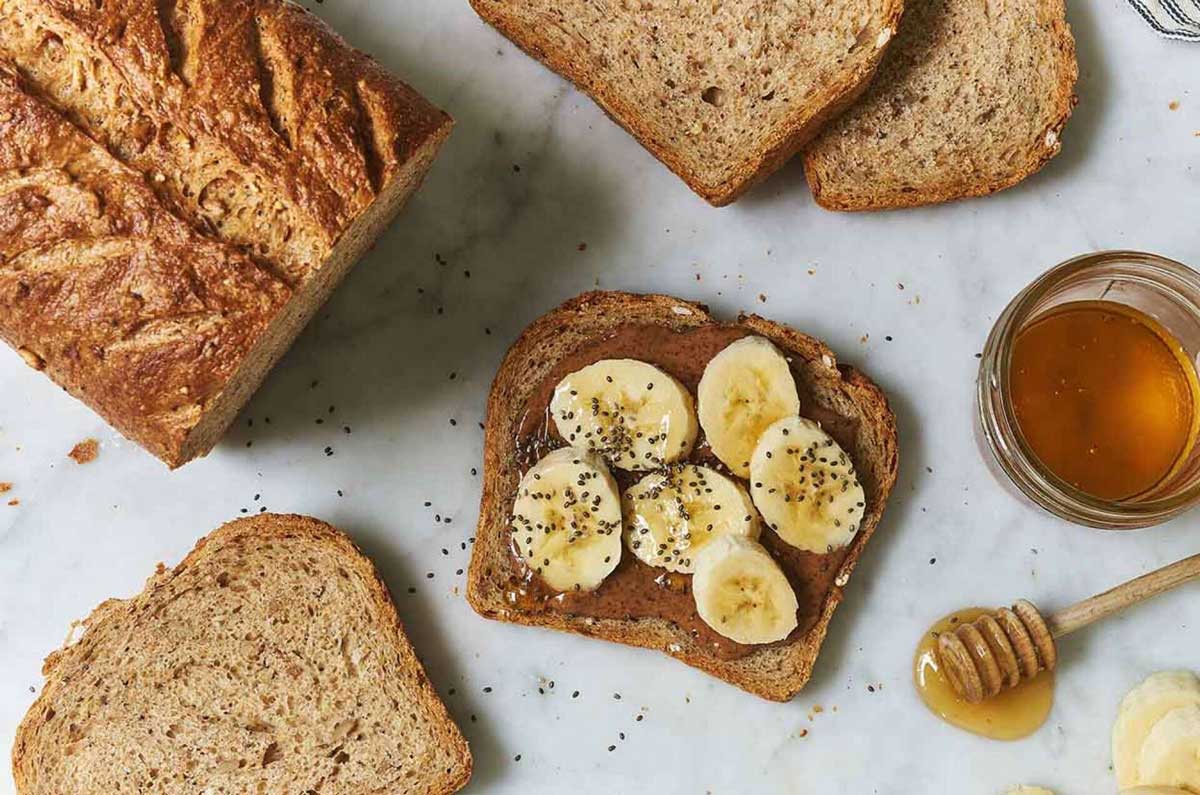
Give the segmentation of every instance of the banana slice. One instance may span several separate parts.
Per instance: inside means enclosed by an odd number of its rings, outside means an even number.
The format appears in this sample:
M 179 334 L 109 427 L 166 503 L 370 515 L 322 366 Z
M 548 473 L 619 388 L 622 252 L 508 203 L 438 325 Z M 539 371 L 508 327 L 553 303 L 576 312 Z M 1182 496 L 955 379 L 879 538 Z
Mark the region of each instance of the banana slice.
M 599 456 L 589 451 L 567 447 L 549 453 L 528 470 L 520 482 L 513 510 L 513 543 L 518 556 L 552 588 L 560 592 L 594 590 L 618 565 L 621 553 L 621 512 L 618 486 Z
M 674 572 L 693 573 L 696 555 L 715 538 L 724 535 L 736 535 L 757 539 L 760 533 L 758 514 L 745 490 L 735 481 L 709 468 L 695 465 L 684 465 L 648 475 L 623 493 L 626 545 L 642 562 Z
M 1155 724 L 1175 708 L 1200 705 L 1200 678 L 1190 671 L 1176 670 L 1152 674 L 1127 694 L 1121 702 L 1112 733 L 1112 753 L 1114 769 L 1119 788 L 1127 788 L 1145 782 L 1139 779 L 1138 761 L 1147 738 Z
M 740 535 L 722 535 L 714 538 L 696 556 L 692 590 L 698 613 L 703 621 L 722 636 L 743 644 L 771 643 L 786 638 L 797 626 L 798 601 L 794 591 L 780 567 L 765 549 L 755 541 Z
M 568 375 L 557 385 L 549 407 L 559 434 L 570 444 L 598 452 L 614 466 L 625 470 L 644 471 L 657 469 L 687 456 L 693 448 L 698 432 L 693 400 L 689 392 L 673 377 L 651 365 L 633 359 L 610 359 L 597 362 Z
M 853 539 L 863 518 L 865 507 L 865 495 L 852 463 L 840 446 L 813 421 L 795 416 L 778 420 L 762 434 L 751 458 L 751 495 L 765 522 L 786 542 L 801 549 L 822 553 L 846 546 Z
M 757 441 L 766 428 L 781 418 L 798 414 L 800 405 L 795 382 L 786 358 L 768 339 L 756 336 L 748 336 L 733 342 L 710 360 L 705 369 L 697 389 L 700 422 L 710 446 L 719 459 L 738 477 L 749 477 L 751 456 Z
M 1137 785 L 1178 787 L 1193 792 L 1200 792 L 1200 705 L 1193 704 L 1176 708 L 1168 712 L 1155 723 L 1146 738 L 1139 755 Z

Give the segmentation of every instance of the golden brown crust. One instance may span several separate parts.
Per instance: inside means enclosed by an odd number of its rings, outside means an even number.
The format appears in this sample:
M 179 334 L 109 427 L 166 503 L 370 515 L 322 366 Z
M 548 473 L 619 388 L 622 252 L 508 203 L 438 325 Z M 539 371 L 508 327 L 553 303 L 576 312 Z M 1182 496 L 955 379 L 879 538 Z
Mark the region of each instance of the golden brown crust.
M 718 185 L 707 184 L 686 161 L 679 151 L 658 140 L 646 115 L 653 112 L 628 101 L 618 85 L 601 78 L 589 64 L 577 61 L 568 53 L 546 45 L 539 30 L 505 14 L 506 3 L 495 0 L 471 0 L 472 6 L 482 18 L 529 55 L 572 82 L 596 101 L 606 114 L 627 131 L 656 158 L 687 183 L 692 190 L 714 206 L 725 206 L 735 201 L 749 189 L 772 174 L 804 147 L 830 119 L 852 104 L 867 87 L 886 49 L 882 47 L 875 49 L 873 58 L 861 63 L 852 71 L 839 74 L 836 80 L 826 84 L 771 135 L 759 151 L 747 152 L 728 178 Z M 904 8 L 903 0 L 891 0 L 879 20 L 880 28 L 895 31 Z
M 881 190 L 876 193 L 859 192 L 851 193 L 837 192 L 821 179 L 822 168 L 826 166 L 820 154 L 811 150 L 805 152 L 802 157 L 807 182 L 817 204 L 827 210 L 840 211 L 866 211 L 900 209 L 986 196 L 1014 186 L 1040 171 L 1061 149 L 1062 133 L 1078 101 L 1074 88 L 1078 78 L 1078 66 L 1073 35 L 1066 20 L 1064 0 L 1044 0 L 1045 11 L 1051 22 L 1054 44 L 1056 83 L 1050 106 L 1054 108 L 1053 119 L 1047 127 L 1047 134 L 1055 136 L 1051 146 L 1043 139 L 1032 142 L 1025 153 L 1026 157 L 1017 161 L 1012 171 L 1003 178 L 944 184 L 925 184 L 902 191 Z
M 547 612 L 531 612 L 505 602 L 504 591 L 516 565 L 507 546 L 509 505 L 518 479 L 515 456 L 517 422 L 530 393 L 561 358 L 625 323 L 652 323 L 679 331 L 717 323 L 705 306 L 663 295 L 645 295 L 617 292 L 589 292 L 565 303 L 533 322 L 510 348 L 496 375 L 489 397 L 485 430 L 483 488 L 476 540 L 468 575 L 467 599 L 482 616 L 515 623 L 541 626 L 662 651 L 688 664 L 766 699 L 789 701 L 807 682 L 845 583 L 878 523 L 897 475 L 898 453 L 894 417 L 881 390 L 856 369 L 838 365 L 833 353 L 818 340 L 755 315 L 741 315 L 736 323 L 771 340 L 800 361 L 798 368 L 820 399 L 839 412 L 860 419 L 859 470 L 868 491 L 868 513 L 847 554 L 834 586 L 825 598 L 815 627 L 792 643 L 763 649 L 737 660 L 722 660 L 692 640 L 688 632 L 660 619 L 625 620 L 597 619 Z
M 346 229 L 426 140 L 447 124 L 450 118 L 368 57 L 350 47 L 316 16 L 287 0 L 192 0 L 164 3 L 147 0 L 109 0 L 103 3 L 80 3 L 73 0 L 0 0 L 0 52 L 19 65 L 32 82 L 121 160 L 148 175 L 155 190 L 190 222 L 261 255 L 294 283 L 319 265 Z M 246 213 L 289 227 L 288 241 L 269 242 Z
M 138 174 L 122 166 L 50 107 L 26 92 L 14 72 L 0 66 L 0 289 L 0 337 L 129 437 L 170 463 L 178 463 L 177 454 L 192 427 L 292 291 L 241 253 L 201 235 L 161 207 Z
M 4 103 L 21 106 L 24 129 L 0 116 L 5 136 L 0 211 L 0 333 L 23 357 L 173 468 L 207 452 L 316 309 L 418 184 L 452 125 L 450 118 L 365 55 L 352 49 L 315 16 L 287 0 L 108 0 L 98 4 L 65 0 L 0 0 L 0 61 L 11 60 Z
M 128 599 L 110 599 L 103 602 L 81 623 L 87 632 L 105 622 L 136 621 L 156 594 L 215 549 L 249 535 L 258 540 L 277 538 L 301 538 L 314 545 L 334 549 L 346 566 L 362 574 L 364 580 L 373 584 L 369 598 L 384 618 L 379 628 L 419 689 L 419 699 L 424 712 L 435 716 L 438 725 L 434 729 L 442 746 L 450 750 L 459 764 L 453 778 L 447 778 L 441 770 L 429 771 L 429 795 L 449 795 L 461 789 L 470 779 L 473 762 L 467 743 L 427 678 L 423 667 L 406 635 L 387 587 L 372 563 L 343 531 L 305 515 L 262 514 L 229 522 L 199 540 L 192 551 L 173 569 L 167 570 L 160 564 L 157 572 L 149 578 L 142 593 Z M 31 795 L 36 791 L 27 776 L 29 755 L 35 751 L 40 718 L 60 688 L 74 686 L 71 681 L 57 676 L 57 672 L 70 666 L 72 657 L 85 652 L 83 642 L 67 646 L 48 655 L 42 669 L 47 682 L 17 730 L 12 753 L 12 767 L 18 794 Z

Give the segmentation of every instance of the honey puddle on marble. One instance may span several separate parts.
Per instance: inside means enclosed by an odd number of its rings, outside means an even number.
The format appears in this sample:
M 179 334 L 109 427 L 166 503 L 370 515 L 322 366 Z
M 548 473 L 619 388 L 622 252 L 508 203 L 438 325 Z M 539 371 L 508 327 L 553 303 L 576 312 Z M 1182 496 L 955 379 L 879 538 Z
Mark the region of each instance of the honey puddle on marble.
M 974 705 L 960 699 L 939 669 L 936 654 L 936 639 L 940 633 L 950 631 L 964 623 L 968 623 L 991 611 L 981 608 L 968 608 L 954 613 L 938 621 L 923 635 L 914 657 L 914 684 L 925 705 L 943 720 L 961 729 L 996 740 L 1016 740 L 1030 735 L 1044 724 L 1053 705 L 1054 671 L 1043 671 L 1031 679 L 1023 680 L 1016 686 L 1002 691 L 995 697 Z

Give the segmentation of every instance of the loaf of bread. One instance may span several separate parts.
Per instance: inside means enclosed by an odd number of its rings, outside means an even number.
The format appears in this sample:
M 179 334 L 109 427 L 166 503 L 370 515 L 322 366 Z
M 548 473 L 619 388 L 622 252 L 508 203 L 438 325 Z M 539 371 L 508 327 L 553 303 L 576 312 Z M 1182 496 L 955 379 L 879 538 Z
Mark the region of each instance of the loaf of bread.
M 113 795 L 124 792 L 163 795 L 302 793 L 447 795 L 465 786 L 473 765 L 467 744 L 434 690 L 406 636 L 386 588 L 370 561 L 337 529 L 309 517 L 265 514 L 232 522 L 210 534 L 174 569 L 160 568 L 137 597 L 103 602 L 84 623 L 83 637 L 46 658 L 44 688 L 17 730 L 12 758 L 18 795 Z
M 784 164 L 835 115 L 855 99 L 867 85 L 896 30 L 904 0 L 826 0 L 690 2 L 675 0 L 640 0 L 636 2 L 594 2 L 590 0 L 470 0 L 478 13 L 518 46 L 576 84 L 696 192 L 714 205 L 726 205 Z
M 320 304 L 419 184 L 453 122 L 368 57 L 350 48 L 317 18 L 286 0 L 193 0 L 175 3 L 134 0 L 79 3 L 68 0 L 0 0 L 0 60 L 8 62 L 2 135 L 10 139 L 2 177 L 22 184 L 20 197 L 8 193 L 0 276 L 9 286 L 0 298 L 0 334 L 52 377 L 173 467 L 207 451 Z M 209 253 L 208 276 L 192 260 L 173 257 L 165 237 Z M 170 345 L 170 355 L 146 353 L 136 364 L 125 349 L 151 341 Z M 109 206 L 103 194 L 115 190 L 137 205 L 141 223 L 126 218 L 131 209 Z M 20 130 L 15 120 L 34 116 L 56 134 L 38 142 L 36 129 Z M 71 159 L 90 142 L 90 172 L 78 179 Z M 58 266 L 12 266 L 12 257 L 21 251 L 26 259 L 50 257 Z M 235 321 L 220 301 L 235 303 L 246 316 Z M 219 280 L 223 291 L 213 292 L 205 279 Z

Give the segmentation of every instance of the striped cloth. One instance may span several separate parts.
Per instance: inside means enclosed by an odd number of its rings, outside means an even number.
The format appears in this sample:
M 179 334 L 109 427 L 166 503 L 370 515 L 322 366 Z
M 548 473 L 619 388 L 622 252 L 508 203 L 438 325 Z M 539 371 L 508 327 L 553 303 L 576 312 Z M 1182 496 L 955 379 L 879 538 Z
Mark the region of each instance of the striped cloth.
M 1161 35 L 1169 38 L 1190 41 L 1200 41 L 1200 0 L 1128 0 L 1131 6 L 1142 16 L 1145 21 Z

